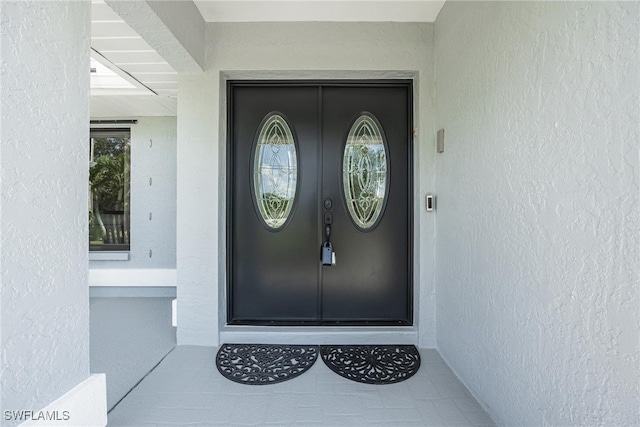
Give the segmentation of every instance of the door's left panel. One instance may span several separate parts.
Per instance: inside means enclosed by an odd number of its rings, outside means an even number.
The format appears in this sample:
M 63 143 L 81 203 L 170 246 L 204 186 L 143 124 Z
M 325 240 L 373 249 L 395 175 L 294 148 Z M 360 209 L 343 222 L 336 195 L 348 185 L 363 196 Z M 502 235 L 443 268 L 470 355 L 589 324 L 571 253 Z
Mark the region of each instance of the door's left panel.
M 232 180 L 229 186 L 229 268 L 229 323 L 236 324 L 317 322 L 318 318 L 319 249 L 318 236 L 318 170 L 319 124 L 318 89 L 313 87 L 286 87 L 231 83 L 229 89 L 230 108 L 229 175 Z M 286 221 L 264 221 L 273 209 L 278 211 L 279 195 L 272 194 L 272 188 L 287 186 L 281 181 L 289 178 L 281 172 L 287 162 L 296 166 L 295 196 L 286 210 Z M 284 149 L 275 144 L 262 149 L 262 157 L 257 160 L 261 130 L 273 123 L 275 115 L 281 120 L 272 127 L 277 135 L 288 127 L 295 142 L 295 150 L 289 146 L 287 155 L 282 154 Z

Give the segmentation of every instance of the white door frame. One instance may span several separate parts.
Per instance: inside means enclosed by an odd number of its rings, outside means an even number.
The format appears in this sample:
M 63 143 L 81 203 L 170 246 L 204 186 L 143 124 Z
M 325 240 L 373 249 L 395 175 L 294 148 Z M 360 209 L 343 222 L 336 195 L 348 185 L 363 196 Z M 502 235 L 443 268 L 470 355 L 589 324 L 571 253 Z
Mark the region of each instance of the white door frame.
M 414 173 L 413 180 L 414 190 L 413 228 L 414 232 L 413 263 L 413 325 L 401 327 L 360 326 L 356 327 L 323 327 L 319 326 L 299 327 L 239 326 L 226 324 L 227 314 L 227 235 L 226 231 L 227 197 L 227 81 L 232 80 L 358 80 L 407 79 L 413 80 L 413 112 L 414 126 L 418 126 L 420 115 L 420 107 L 418 72 L 414 71 L 220 71 L 219 103 L 219 138 L 220 178 L 218 207 L 220 236 L 218 251 L 219 256 L 218 295 L 219 343 L 339 344 L 420 344 L 419 333 L 422 318 L 420 309 L 422 266 L 420 262 L 420 254 L 428 250 L 426 241 L 422 238 L 420 219 L 423 198 L 420 192 L 420 142 L 416 134 L 414 141 Z

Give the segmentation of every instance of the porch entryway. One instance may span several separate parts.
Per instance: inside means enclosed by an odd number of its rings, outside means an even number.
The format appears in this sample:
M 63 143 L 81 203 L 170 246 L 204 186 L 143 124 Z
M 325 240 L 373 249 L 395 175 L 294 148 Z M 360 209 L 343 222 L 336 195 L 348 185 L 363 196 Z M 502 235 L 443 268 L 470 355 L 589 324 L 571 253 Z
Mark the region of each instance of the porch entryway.
M 232 382 L 222 376 L 214 364 L 218 347 L 178 346 L 168 351 L 160 338 L 171 333 L 170 319 L 149 323 L 149 317 L 166 310 L 167 298 L 93 298 L 92 303 L 93 320 L 91 326 L 92 352 L 98 352 L 103 365 L 107 363 L 112 369 L 105 368 L 108 372 L 113 407 L 108 416 L 110 426 L 174 425 L 227 426 L 251 425 L 322 426 L 356 426 L 375 425 L 398 426 L 441 426 L 448 425 L 491 426 L 496 425 L 442 359 L 436 349 L 420 349 L 421 366 L 417 373 L 405 381 L 383 385 L 362 384 L 340 377 L 319 360 L 307 371 L 295 378 L 277 384 L 249 385 Z M 135 372 L 130 369 L 134 355 L 139 369 Z M 134 387 L 129 391 L 119 386 L 127 383 Z M 141 336 L 153 338 L 150 342 L 140 342 Z M 127 320 L 127 328 L 122 328 L 122 318 Z
M 397 426 L 489 426 L 496 425 L 443 361 L 436 350 L 420 350 L 422 365 L 418 373 L 404 382 L 388 385 L 359 384 L 336 375 L 322 363 L 317 363 L 306 373 L 289 381 L 271 385 L 252 386 L 235 383 L 224 378 L 215 367 L 216 347 L 178 346 L 109 414 L 109 426 L 155 425 L 244 426 L 250 425 L 301 426 L 367 426 L 374 425 Z

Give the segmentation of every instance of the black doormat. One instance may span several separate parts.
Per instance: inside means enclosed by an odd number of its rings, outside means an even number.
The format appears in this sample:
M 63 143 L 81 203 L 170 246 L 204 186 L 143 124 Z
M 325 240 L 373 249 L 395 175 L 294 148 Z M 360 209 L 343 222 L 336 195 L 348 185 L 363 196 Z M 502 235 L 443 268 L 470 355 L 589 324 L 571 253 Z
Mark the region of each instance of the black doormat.
M 254 385 L 273 384 L 297 377 L 310 368 L 318 358 L 318 346 L 290 345 L 239 344 L 223 344 L 218 351 L 216 358 L 216 366 L 222 375 L 232 381 L 244 384 Z
M 343 377 L 358 382 L 370 384 L 390 384 L 403 381 L 414 375 L 420 367 L 420 356 L 416 347 L 412 345 L 358 345 L 354 346 L 336 345 L 334 346 L 321 346 L 321 355 L 324 362 L 331 370 Z

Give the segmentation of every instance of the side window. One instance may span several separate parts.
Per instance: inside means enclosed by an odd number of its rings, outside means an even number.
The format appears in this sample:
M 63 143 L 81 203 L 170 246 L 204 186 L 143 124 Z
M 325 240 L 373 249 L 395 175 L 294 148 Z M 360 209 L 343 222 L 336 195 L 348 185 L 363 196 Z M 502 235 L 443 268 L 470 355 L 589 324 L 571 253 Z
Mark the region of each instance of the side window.
M 130 154 L 131 150 L 130 139 L 130 129 L 92 129 L 90 133 L 89 212 L 89 245 L 91 251 L 102 251 L 106 250 L 125 251 L 130 250 Z

